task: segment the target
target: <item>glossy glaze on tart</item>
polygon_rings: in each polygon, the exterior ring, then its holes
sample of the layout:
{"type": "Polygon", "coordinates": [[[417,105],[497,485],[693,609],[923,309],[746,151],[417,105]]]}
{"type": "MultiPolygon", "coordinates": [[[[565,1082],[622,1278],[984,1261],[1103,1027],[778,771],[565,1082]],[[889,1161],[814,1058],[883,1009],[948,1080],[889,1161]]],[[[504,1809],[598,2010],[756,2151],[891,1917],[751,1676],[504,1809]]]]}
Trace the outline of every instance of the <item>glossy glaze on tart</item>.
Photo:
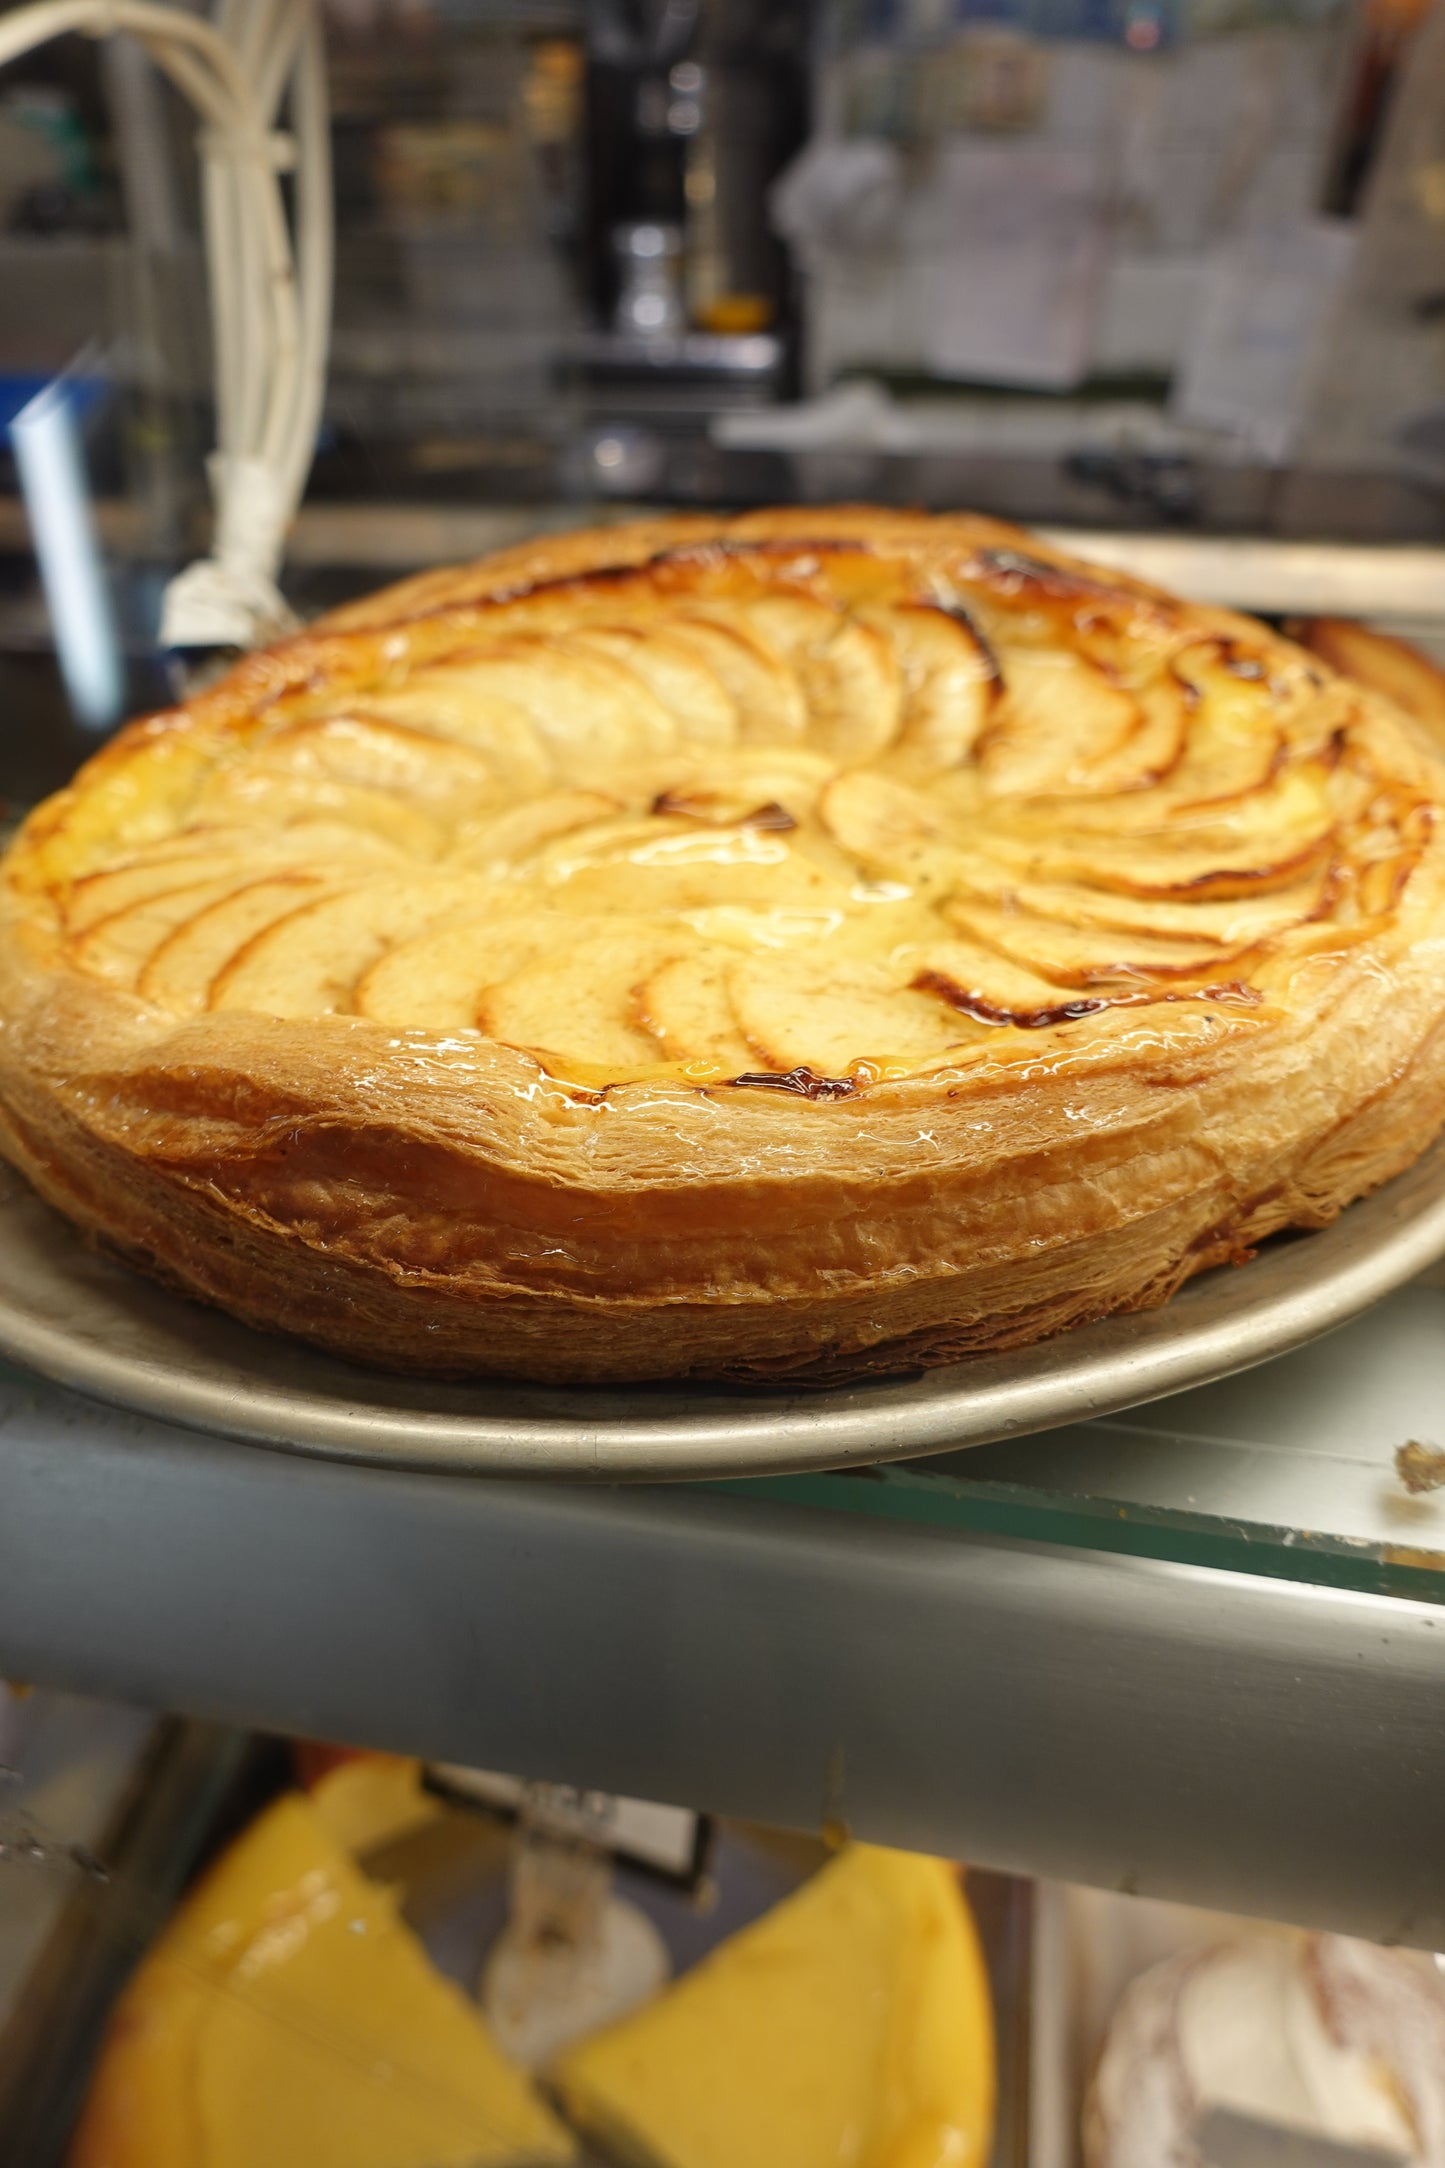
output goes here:
{"type": "Polygon", "coordinates": [[[4,866],[0,1003],[0,1145],[46,1196],[108,1249],[245,1319],[390,1368],[559,1380],[842,1375],[952,1360],[1153,1302],[1282,1226],[1316,1227],[1415,1157],[1445,1119],[1445,773],[1419,722],[1254,621],[1185,604],[981,519],[816,510],[643,524],[547,540],[399,586],[241,664],[185,707],[135,723],[29,820],[4,866]]]}

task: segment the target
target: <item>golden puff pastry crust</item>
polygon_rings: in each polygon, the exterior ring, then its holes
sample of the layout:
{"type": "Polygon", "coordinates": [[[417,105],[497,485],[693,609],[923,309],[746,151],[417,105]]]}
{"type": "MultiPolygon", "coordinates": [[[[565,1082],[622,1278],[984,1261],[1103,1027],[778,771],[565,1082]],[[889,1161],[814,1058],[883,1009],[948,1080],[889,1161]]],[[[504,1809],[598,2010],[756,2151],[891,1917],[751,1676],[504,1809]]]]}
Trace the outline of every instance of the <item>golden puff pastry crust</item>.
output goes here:
{"type": "Polygon", "coordinates": [[[986,520],[851,509],[675,519],[549,539],[405,583],[250,658],[182,708],[134,723],[27,822],[4,865],[0,949],[0,1148],[93,1239],[192,1296],[368,1363],[437,1375],[572,1380],[829,1378],[943,1362],[1167,1299],[1186,1278],[1285,1227],[1317,1227],[1415,1158],[1445,1119],[1445,767],[1417,723],[1254,621],[1187,605],[986,520]]]}

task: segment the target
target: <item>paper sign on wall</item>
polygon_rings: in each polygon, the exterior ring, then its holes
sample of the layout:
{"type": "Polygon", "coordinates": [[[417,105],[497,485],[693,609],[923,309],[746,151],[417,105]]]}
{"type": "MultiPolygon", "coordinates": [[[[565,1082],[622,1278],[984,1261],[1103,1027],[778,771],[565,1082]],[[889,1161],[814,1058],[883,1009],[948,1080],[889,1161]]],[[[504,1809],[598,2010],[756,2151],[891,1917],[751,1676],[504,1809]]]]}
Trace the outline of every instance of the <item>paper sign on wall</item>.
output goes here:
{"type": "Polygon", "coordinates": [[[1106,254],[1095,157],[1090,151],[1049,145],[957,143],[944,150],[922,214],[914,269],[915,301],[923,364],[934,373],[1008,385],[1063,391],[1076,384],[1086,372],[1092,326],[1106,254]]]}
{"type": "Polygon", "coordinates": [[[1235,430],[1266,458],[1285,458],[1306,419],[1309,396],[1323,360],[1335,308],[1353,260],[1356,234],[1345,222],[1316,219],[1237,239],[1218,250],[1205,276],[1195,317],[1186,340],[1173,406],[1176,417],[1187,422],[1235,430]]]}

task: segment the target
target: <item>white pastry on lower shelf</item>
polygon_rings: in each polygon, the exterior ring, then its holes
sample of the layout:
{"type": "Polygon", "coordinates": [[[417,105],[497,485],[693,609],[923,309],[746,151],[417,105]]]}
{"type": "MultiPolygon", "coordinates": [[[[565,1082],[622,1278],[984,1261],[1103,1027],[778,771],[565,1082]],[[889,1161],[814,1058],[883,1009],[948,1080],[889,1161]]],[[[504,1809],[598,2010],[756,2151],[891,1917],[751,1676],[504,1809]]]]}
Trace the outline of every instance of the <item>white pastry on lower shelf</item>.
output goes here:
{"type": "Polygon", "coordinates": [[[1089,2091],[1084,2120],[1086,2168],[1201,2168],[1196,2132],[1211,2110],[1224,2109],[1285,2129],[1380,2152],[1417,2168],[1445,2168],[1445,1988],[1420,1959],[1342,1936],[1277,1933],[1248,1936],[1179,1954],[1139,1975],[1119,2003],[1089,2091]]]}

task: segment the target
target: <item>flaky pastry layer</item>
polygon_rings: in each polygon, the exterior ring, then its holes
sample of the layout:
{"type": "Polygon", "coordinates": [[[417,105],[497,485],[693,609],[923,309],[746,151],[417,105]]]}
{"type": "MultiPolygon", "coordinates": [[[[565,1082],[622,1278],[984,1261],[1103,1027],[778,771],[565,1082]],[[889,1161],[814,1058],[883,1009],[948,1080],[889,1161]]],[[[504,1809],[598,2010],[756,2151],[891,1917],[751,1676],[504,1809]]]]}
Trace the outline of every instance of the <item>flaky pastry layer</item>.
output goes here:
{"type": "Polygon", "coordinates": [[[244,662],[185,707],[135,723],[29,820],[4,864],[0,948],[0,1148],[91,1237],[192,1296],[370,1363],[440,1375],[575,1379],[837,1377],[944,1361],[1165,1299],[1190,1275],[1287,1226],[1315,1227],[1414,1159],[1445,1119],[1445,851],[1437,818],[1445,771],[1421,723],[1252,620],[1190,606],[981,519],[816,510],[649,523],[552,539],[402,584],[244,662]]]}

